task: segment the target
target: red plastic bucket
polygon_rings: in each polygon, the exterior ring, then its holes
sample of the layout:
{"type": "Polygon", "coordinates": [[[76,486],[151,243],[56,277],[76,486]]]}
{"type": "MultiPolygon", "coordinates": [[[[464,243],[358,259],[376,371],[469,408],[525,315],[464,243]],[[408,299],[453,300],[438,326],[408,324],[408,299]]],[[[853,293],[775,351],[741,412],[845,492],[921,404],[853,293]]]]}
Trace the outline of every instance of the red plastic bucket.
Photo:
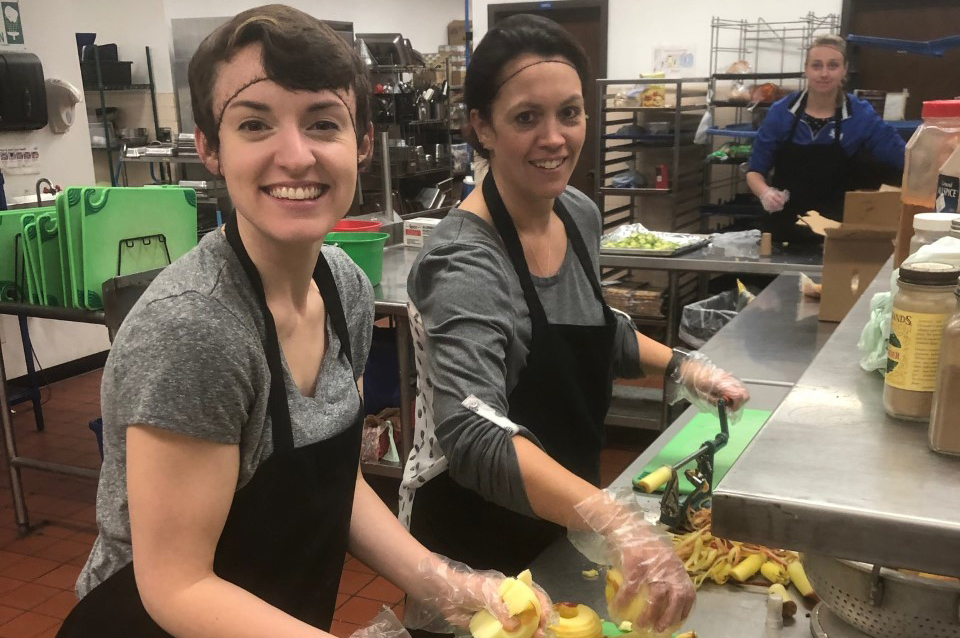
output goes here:
{"type": "Polygon", "coordinates": [[[368,220],[341,220],[332,228],[333,232],[379,232],[381,226],[381,222],[368,220]]]}

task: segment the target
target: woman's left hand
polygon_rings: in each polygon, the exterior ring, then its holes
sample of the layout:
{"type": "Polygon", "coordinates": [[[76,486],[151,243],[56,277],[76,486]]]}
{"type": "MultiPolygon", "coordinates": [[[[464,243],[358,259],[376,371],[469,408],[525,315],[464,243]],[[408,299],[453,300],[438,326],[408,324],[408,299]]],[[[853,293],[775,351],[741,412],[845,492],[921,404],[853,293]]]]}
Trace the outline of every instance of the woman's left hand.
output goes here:
{"type": "MultiPolygon", "coordinates": [[[[405,610],[404,624],[409,628],[422,629],[439,633],[449,633],[450,626],[462,629],[467,629],[471,619],[476,612],[486,609],[511,632],[519,627],[518,619],[511,616],[498,591],[506,577],[499,572],[491,570],[478,571],[437,554],[431,554],[420,563],[417,571],[425,587],[415,601],[411,596],[405,610]]],[[[535,582],[532,588],[539,599],[541,610],[539,625],[533,638],[544,638],[547,628],[555,621],[552,603],[548,595],[535,582]]]]}

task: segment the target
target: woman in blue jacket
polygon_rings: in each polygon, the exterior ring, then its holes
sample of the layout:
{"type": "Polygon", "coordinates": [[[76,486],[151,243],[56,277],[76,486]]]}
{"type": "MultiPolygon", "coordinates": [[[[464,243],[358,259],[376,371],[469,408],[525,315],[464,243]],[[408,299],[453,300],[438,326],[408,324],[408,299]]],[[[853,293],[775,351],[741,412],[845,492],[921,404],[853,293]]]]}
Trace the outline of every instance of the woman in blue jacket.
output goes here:
{"type": "Polygon", "coordinates": [[[795,225],[798,216],[812,209],[833,220],[842,220],[844,193],[848,190],[878,185],[884,181],[897,180],[903,169],[905,144],[897,132],[880,117],[868,103],[842,91],[847,69],[844,39],[834,35],[817,37],[808,49],[805,64],[806,90],[790,94],[771,106],[753,146],[747,176],[748,185],[770,215],[764,222],[764,230],[772,233],[775,241],[790,241],[805,238],[795,225]],[[769,184],[767,177],[772,171],[772,179],[769,184]]]}

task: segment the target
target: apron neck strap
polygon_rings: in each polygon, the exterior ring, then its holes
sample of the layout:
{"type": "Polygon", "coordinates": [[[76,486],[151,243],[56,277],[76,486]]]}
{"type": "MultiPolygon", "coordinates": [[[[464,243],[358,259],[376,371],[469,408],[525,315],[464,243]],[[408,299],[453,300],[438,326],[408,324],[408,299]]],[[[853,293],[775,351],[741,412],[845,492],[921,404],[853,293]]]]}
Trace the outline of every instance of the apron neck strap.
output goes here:
{"type": "MultiPolygon", "coordinates": [[[[294,450],[293,435],[286,390],[285,378],[275,321],[266,301],[262,280],[241,239],[235,215],[226,225],[226,238],[238,259],[254,292],[264,320],[266,336],[264,350],[271,378],[268,400],[268,410],[271,418],[274,453],[294,450]]],[[[328,264],[321,252],[312,275],[324,300],[325,308],[348,359],[352,363],[352,355],[347,327],[338,290],[328,264]]]]}
{"type": "MultiPolygon", "coordinates": [[[[532,320],[543,325],[547,324],[546,314],[535,288],[515,225],[503,201],[495,182],[494,174],[492,168],[487,173],[482,184],[482,192],[495,227],[504,243],[518,276],[532,320]]],[[[573,219],[558,197],[554,203],[554,211],[563,224],[568,238],[597,298],[606,310],[599,281],[593,270],[592,263],[583,238],[573,219]]]]}
{"type": "MultiPolygon", "coordinates": [[[[792,142],[798,125],[800,121],[805,113],[805,108],[807,103],[808,93],[804,93],[800,101],[789,133],[787,137],[787,142],[792,142]]],[[[836,108],[834,118],[835,127],[834,144],[839,145],[841,136],[841,126],[843,109],[842,105],[836,108]]]]}

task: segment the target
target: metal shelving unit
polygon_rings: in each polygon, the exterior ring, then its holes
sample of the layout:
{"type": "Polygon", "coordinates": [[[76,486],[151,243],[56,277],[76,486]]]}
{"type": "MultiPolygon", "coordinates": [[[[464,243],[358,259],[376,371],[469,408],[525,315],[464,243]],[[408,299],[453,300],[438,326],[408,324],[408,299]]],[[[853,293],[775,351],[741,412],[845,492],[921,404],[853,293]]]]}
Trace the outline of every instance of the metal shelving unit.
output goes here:
{"type": "MultiPolygon", "coordinates": [[[[715,150],[724,143],[747,144],[757,135],[757,128],[771,102],[750,103],[726,98],[728,85],[734,82],[753,83],[776,82],[785,90],[798,90],[804,87],[803,63],[804,53],[816,34],[839,32],[839,16],[832,14],[822,17],[811,13],[797,20],[773,22],[760,18],[756,21],[736,20],[713,17],[711,24],[709,107],[713,124],[706,132],[712,139],[711,150],[715,150]],[[744,74],[726,72],[730,64],[740,60],[750,62],[753,72],[744,74]]],[[[700,223],[701,233],[710,230],[710,219],[715,216],[740,217],[755,217],[763,211],[758,204],[752,206],[741,201],[750,194],[746,187],[742,166],[748,160],[740,159],[736,161],[709,162],[704,170],[704,197],[700,223]]]]}
{"type": "MultiPolygon", "coordinates": [[[[97,85],[84,85],[84,92],[98,92],[101,113],[106,116],[107,100],[106,94],[113,92],[149,92],[151,100],[155,139],[159,139],[160,133],[160,127],[155,84],[150,47],[145,45],[148,79],[148,84],[121,84],[117,85],[105,84],[102,79],[102,72],[100,64],[99,49],[94,47],[94,61],[96,66],[97,80],[97,85]]],[[[115,165],[114,154],[122,151],[122,146],[113,143],[109,128],[104,120],[103,124],[105,143],[104,147],[91,147],[97,150],[105,150],[111,182],[114,187],[118,184],[118,177],[115,165]]]]}

